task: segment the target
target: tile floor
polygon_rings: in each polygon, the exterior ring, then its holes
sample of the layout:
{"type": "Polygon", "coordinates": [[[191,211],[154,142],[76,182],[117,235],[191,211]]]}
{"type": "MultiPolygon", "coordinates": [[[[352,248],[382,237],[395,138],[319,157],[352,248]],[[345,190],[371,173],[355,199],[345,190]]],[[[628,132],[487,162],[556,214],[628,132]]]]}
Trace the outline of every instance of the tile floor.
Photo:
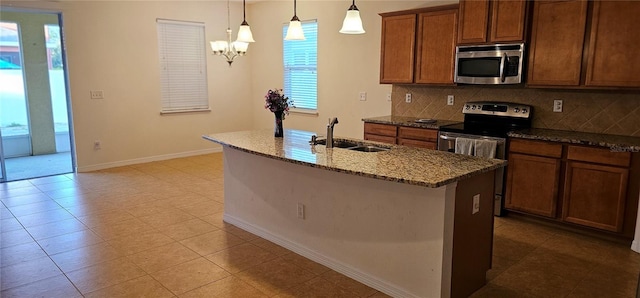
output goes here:
{"type": "MultiPolygon", "coordinates": [[[[274,297],[388,297],[383,294],[319,264],[315,263],[268,241],[223,222],[222,154],[206,155],[130,166],[89,173],[73,174],[0,184],[1,238],[1,297],[274,297]]],[[[494,257],[494,267],[488,274],[489,283],[472,296],[477,297],[635,297],[640,264],[640,256],[626,246],[540,225],[516,218],[496,218],[494,257]]]]}

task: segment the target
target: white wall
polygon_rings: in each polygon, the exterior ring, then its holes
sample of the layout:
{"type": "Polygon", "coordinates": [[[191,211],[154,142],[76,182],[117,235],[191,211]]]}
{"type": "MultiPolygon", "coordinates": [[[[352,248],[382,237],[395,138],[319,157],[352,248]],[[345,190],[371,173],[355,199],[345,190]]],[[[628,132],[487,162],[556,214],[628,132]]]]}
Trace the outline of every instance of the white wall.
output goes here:
{"type": "MultiPolygon", "coordinates": [[[[206,22],[206,40],[224,39],[227,25],[225,1],[2,1],[3,8],[29,8],[62,12],[67,55],[78,168],[83,171],[139,162],[176,155],[211,150],[214,146],[200,139],[201,134],[250,129],[269,128],[273,127],[273,114],[263,109],[263,94],[269,89],[283,87],[282,46],[281,27],[293,16],[293,3],[289,1],[260,1],[247,4],[247,17],[257,42],[250,45],[248,56],[238,58],[230,69],[221,57],[208,55],[208,67],[211,113],[159,116],[160,102],[156,18],[206,22]],[[90,100],[89,90],[104,90],[105,100],[90,100]],[[95,140],[101,140],[102,149],[95,151],[92,146],[95,140]]],[[[348,1],[298,1],[298,16],[302,19],[317,19],[319,23],[319,103],[318,116],[290,115],[285,122],[285,128],[296,128],[324,133],[328,117],[339,117],[340,123],[336,128],[336,136],[361,137],[363,128],[361,118],[391,114],[391,103],[386,101],[386,94],[391,91],[391,85],[379,85],[379,61],[381,20],[378,13],[451,3],[430,1],[371,1],[359,0],[358,4],[367,33],[363,35],[345,35],[337,33],[349,5],[348,1]],[[360,102],[357,94],[362,91],[367,92],[367,101],[360,102]]],[[[231,1],[231,27],[235,32],[241,21],[241,1],[231,1]]]]}
{"type": "MultiPolygon", "coordinates": [[[[250,63],[249,59],[239,58],[230,69],[222,57],[207,55],[210,105],[213,111],[208,113],[169,115],[160,116],[160,97],[156,18],[205,22],[206,40],[225,39],[227,24],[226,2],[216,1],[96,1],[26,2],[2,2],[3,7],[22,7],[43,8],[62,12],[67,55],[78,168],[82,171],[144,161],[188,153],[202,152],[216,148],[212,144],[201,139],[201,135],[215,132],[251,129],[250,100],[250,82],[244,78],[249,78],[250,63]],[[104,90],[105,99],[99,100],[90,99],[90,90],[104,90]],[[93,149],[93,140],[101,140],[102,150],[93,149]]],[[[235,31],[242,20],[241,2],[231,4],[232,17],[230,22],[235,31]]]]}
{"type": "MultiPolygon", "coordinates": [[[[391,92],[391,85],[379,85],[379,73],[381,18],[378,13],[455,3],[458,1],[439,2],[433,1],[365,1],[361,0],[356,2],[360,12],[366,32],[364,35],[346,35],[338,33],[347,10],[350,5],[349,1],[298,1],[297,14],[301,20],[318,19],[318,115],[291,114],[284,122],[284,127],[313,131],[324,135],[328,117],[338,117],[340,122],[335,128],[335,136],[363,138],[363,117],[391,115],[391,103],[386,100],[386,94],[391,92]],[[360,91],[367,92],[367,101],[359,101],[360,91]]],[[[250,22],[256,43],[250,51],[252,86],[251,104],[254,114],[253,129],[273,127],[274,115],[263,108],[264,94],[270,89],[283,87],[282,47],[282,26],[290,20],[293,15],[293,1],[260,1],[251,5],[250,22]]]]}

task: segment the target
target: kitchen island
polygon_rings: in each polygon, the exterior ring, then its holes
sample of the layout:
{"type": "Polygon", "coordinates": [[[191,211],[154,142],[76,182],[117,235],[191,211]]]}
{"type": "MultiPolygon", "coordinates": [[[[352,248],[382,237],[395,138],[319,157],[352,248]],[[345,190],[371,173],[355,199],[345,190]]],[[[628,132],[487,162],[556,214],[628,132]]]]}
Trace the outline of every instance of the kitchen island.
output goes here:
{"type": "Polygon", "coordinates": [[[506,161],[481,158],[430,150],[383,144],[391,150],[378,152],[362,152],[309,144],[312,132],[286,130],[283,138],[274,138],[271,130],[211,134],[202,137],[224,146],[224,220],[239,227],[278,244],[392,296],[401,297],[465,297],[484,285],[486,271],[490,268],[493,231],[493,187],[494,171],[505,165],[506,161]]]}

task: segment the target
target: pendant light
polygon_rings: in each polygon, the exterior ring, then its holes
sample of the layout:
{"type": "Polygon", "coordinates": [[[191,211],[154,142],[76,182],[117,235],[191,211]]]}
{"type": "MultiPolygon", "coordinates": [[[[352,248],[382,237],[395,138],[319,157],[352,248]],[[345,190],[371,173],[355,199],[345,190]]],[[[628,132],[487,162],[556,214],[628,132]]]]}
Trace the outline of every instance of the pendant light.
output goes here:
{"type": "Polygon", "coordinates": [[[363,34],[366,32],[363,28],[362,22],[359,11],[355,4],[355,0],[352,0],[352,4],[348,10],[345,18],[343,22],[343,26],[339,32],[345,34],[363,34]]]}
{"type": "Polygon", "coordinates": [[[237,41],[244,42],[256,42],[253,38],[251,30],[249,25],[246,20],[246,5],[245,0],[243,0],[243,21],[240,26],[238,32],[237,41]]]}
{"type": "Polygon", "coordinates": [[[232,42],[232,31],[230,28],[230,15],[229,0],[227,0],[228,20],[228,27],[226,31],[227,36],[227,40],[221,40],[209,42],[212,50],[215,55],[219,55],[224,57],[231,68],[232,63],[237,56],[244,56],[246,53],[249,45],[247,41],[236,40],[232,42]]]}
{"type": "Polygon", "coordinates": [[[294,0],[294,15],[291,20],[288,27],[287,32],[285,39],[286,40],[305,40],[304,34],[301,23],[299,19],[296,14],[296,0],[294,0]]]}

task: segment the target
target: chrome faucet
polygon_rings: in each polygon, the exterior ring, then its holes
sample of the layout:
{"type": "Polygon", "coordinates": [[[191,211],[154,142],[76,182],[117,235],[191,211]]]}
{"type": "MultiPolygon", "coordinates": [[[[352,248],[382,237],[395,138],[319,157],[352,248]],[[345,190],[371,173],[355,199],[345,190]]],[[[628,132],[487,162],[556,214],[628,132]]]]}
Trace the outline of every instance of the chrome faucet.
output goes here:
{"type": "Polygon", "coordinates": [[[327,126],[326,143],[326,148],[333,148],[333,129],[335,124],[339,123],[337,117],[333,117],[335,118],[329,118],[329,122],[327,126]]]}

